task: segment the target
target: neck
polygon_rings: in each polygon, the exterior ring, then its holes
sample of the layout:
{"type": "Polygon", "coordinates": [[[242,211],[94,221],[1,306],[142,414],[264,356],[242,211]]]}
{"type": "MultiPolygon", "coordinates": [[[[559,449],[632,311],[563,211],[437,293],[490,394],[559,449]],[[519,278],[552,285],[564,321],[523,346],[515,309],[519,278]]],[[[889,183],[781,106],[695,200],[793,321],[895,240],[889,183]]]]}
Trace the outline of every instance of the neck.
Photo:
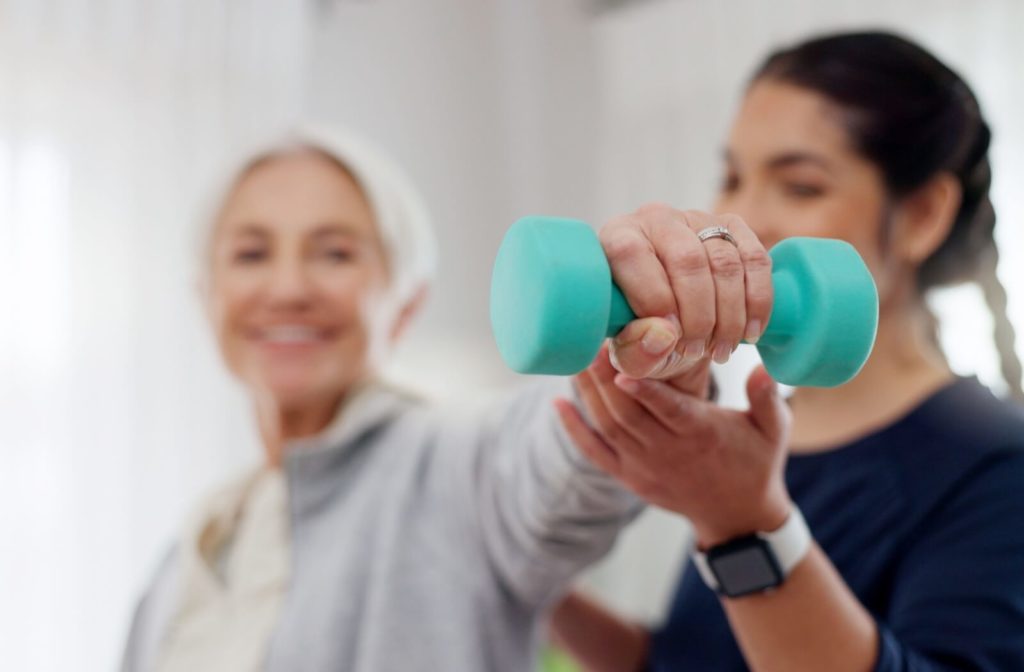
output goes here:
{"type": "Polygon", "coordinates": [[[330,423],[336,414],[338,409],[348,395],[348,390],[339,395],[304,402],[300,404],[286,405],[268,395],[264,397],[257,397],[255,403],[261,437],[264,445],[265,460],[268,467],[277,469],[281,466],[288,443],[294,440],[310,437],[322,432],[330,423]]]}
{"type": "Polygon", "coordinates": [[[798,388],[791,398],[794,422],[791,444],[791,453],[818,452],[847,442],[890,424],[910,411],[928,396],[949,382],[953,376],[940,349],[933,341],[930,331],[930,320],[922,304],[916,300],[888,306],[880,317],[877,338],[871,355],[860,373],[850,382],[835,388],[798,388]]]}

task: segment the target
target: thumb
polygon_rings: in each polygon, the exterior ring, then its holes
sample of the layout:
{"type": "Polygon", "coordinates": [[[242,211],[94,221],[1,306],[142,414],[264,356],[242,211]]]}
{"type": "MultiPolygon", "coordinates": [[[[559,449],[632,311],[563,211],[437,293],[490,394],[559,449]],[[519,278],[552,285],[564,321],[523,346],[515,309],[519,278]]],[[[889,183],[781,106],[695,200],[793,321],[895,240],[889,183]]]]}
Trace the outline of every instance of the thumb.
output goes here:
{"type": "Polygon", "coordinates": [[[666,361],[672,354],[679,337],[679,329],[671,320],[655,317],[648,317],[632,321],[617,335],[610,342],[609,353],[612,364],[619,371],[629,377],[639,379],[648,377],[664,368],[666,361]]]}
{"type": "Polygon", "coordinates": [[[749,415],[755,424],[761,431],[763,435],[773,441],[781,441],[787,437],[791,426],[791,417],[789,407],[782,398],[776,383],[762,366],[758,366],[749,377],[747,383],[747,394],[750,405],[749,415]]]}

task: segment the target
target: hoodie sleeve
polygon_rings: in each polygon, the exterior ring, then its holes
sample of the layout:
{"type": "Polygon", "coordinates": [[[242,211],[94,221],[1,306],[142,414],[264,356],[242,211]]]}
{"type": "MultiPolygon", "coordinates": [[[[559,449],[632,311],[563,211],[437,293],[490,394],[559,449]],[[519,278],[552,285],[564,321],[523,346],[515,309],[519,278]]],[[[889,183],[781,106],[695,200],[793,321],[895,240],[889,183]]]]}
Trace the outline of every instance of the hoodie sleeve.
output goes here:
{"type": "Polygon", "coordinates": [[[566,434],[551,402],[558,396],[573,398],[574,393],[567,379],[526,387],[509,400],[495,406],[478,419],[459,453],[463,456],[460,480],[468,488],[475,514],[471,519],[490,565],[504,586],[524,604],[543,606],[558,597],[576,573],[609,552],[619,531],[641,511],[642,503],[580,453],[566,434]]]}

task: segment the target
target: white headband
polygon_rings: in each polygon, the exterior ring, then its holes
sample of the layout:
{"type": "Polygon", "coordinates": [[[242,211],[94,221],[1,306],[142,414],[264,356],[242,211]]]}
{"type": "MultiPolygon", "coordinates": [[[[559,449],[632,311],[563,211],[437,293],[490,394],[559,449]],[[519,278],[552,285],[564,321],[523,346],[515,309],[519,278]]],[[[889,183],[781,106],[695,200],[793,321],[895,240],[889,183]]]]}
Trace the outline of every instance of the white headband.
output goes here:
{"type": "Polygon", "coordinates": [[[437,265],[437,243],[428,212],[423,200],[407,175],[387,154],[362,137],[336,126],[303,125],[284,136],[283,141],[263,146],[261,150],[249,153],[247,159],[237,163],[230,184],[237,182],[239,171],[257,159],[299,147],[310,147],[326,154],[347,168],[362,189],[373,210],[380,235],[388,255],[393,297],[401,305],[410,300],[419,289],[433,280],[437,265]]]}

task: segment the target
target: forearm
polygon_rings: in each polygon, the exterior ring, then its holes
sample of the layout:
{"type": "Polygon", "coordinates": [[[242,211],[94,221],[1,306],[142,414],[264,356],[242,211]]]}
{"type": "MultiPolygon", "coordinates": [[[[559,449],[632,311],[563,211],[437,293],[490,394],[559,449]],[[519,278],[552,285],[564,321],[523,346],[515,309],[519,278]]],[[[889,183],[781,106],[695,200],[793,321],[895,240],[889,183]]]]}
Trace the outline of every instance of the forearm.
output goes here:
{"type": "MultiPolygon", "coordinates": [[[[550,405],[554,395],[545,387],[542,394],[518,396],[517,402],[501,411],[479,442],[474,470],[465,476],[473,488],[475,518],[487,552],[503,580],[524,602],[548,605],[576,573],[608,551],[619,531],[642,509],[642,503],[615,480],[592,465],[565,436],[550,405]]],[[[563,392],[572,395],[567,384],[563,392]]]]}
{"type": "Polygon", "coordinates": [[[783,585],[772,592],[732,599],[724,598],[723,605],[735,636],[751,669],[755,672],[769,672],[780,670],[795,672],[828,670],[838,672],[868,672],[873,669],[877,657],[878,635],[874,619],[850,590],[822,550],[814,543],[808,554],[793,570],[783,585]]]}
{"type": "Polygon", "coordinates": [[[556,608],[552,614],[551,629],[554,644],[571,655],[587,672],[635,672],[643,668],[648,656],[649,634],[645,628],[621,619],[594,601],[578,593],[571,593],[556,608]]]}

